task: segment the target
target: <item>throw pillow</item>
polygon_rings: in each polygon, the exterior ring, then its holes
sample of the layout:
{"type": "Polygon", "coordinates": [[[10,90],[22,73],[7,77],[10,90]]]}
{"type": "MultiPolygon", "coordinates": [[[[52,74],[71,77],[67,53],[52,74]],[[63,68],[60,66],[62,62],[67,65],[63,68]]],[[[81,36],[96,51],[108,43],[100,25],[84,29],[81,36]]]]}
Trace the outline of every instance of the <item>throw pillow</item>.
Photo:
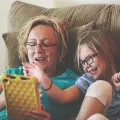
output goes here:
{"type": "MultiPolygon", "coordinates": [[[[7,27],[9,32],[14,32],[12,31],[19,32],[20,28],[31,18],[35,16],[45,15],[46,16],[54,17],[67,21],[69,24],[69,28],[73,28],[76,27],[81,26],[95,20],[100,27],[115,28],[111,26],[111,21],[108,21],[112,19],[111,17],[116,18],[118,18],[119,14],[119,7],[117,9],[116,8],[114,12],[118,11],[118,13],[114,14],[109,14],[110,13],[113,11],[112,7],[114,8],[115,7],[114,5],[112,6],[101,4],[89,5],[80,5],[68,7],[54,8],[47,8],[30,4],[24,2],[18,1],[14,1],[10,8],[8,18],[8,27],[7,27]],[[109,15],[108,17],[108,13],[109,15]]],[[[118,22],[113,22],[116,23],[118,22]]],[[[115,18],[114,20],[116,20],[115,18]]]]}
{"type": "Polygon", "coordinates": [[[18,33],[16,32],[9,32],[7,33],[3,33],[2,36],[4,40],[5,44],[7,48],[7,63],[6,67],[9,68],[7,67],[13,68],[17,67],[22,64],[21,63],[21,62],[19,58],[18,51],[18,42],[17,37],[18,33]]]}

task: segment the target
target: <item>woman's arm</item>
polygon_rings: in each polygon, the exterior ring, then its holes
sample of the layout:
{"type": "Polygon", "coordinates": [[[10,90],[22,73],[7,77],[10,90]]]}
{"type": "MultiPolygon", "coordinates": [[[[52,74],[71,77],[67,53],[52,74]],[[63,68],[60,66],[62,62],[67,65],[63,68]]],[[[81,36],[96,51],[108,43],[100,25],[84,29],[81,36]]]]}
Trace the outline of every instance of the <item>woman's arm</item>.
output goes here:
{"type": "Polygon", "coordinates": [[[2,87],[2,83],[0,81],[0,94],[2,92],[3,88],[2,87]]]}
{"type": "MultiPolygon", "coordinates": [[[[0,94],[0,111],[4,109],[5,107],[5,102],[4,95],[0,94]]],[[[0,81],[0,93],[1,93],[3,89],[2,88],[2,83],[0,81]]]]}
{"type": "Polygon", "coordinates": [[[0,110],[1,112],[4,108],[5,110],[5,102],[4,95],[0,94],[0,110]]]}

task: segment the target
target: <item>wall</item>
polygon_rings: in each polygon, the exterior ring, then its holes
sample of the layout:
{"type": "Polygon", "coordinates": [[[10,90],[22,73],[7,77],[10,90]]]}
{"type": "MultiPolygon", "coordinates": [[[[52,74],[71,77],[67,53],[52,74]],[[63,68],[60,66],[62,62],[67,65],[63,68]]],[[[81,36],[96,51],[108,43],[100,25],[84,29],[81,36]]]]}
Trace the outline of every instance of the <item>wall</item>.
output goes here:
{"type": "Polygon", "coordinates": [[[56,8],[57,7],[63,7],[75,5],[82,4],[98,4],[96,3],[100,4],[98,3],[104,4],[102,3],[107,4],[120,4],[120,0],[55,0],[55,4],[54,2],[56,8]]]}
{"type": "MultiPolygon", "coordinates": [[[[82,4],[92,4],[99,3],[114,4],[120,4],[120,0],[19,0],[22,1],[26,2],[40,6],[51,8],[54,7],[63,7],[75,5],[82,4]]],[[[5,69],[5,63],[6,63],[5,59],[6,55],[5,54],[6,48],[4,42],[2,38],[2,33],[7,32],[7,19],[8,13],[11,3],[15,1],[16,0],[0,0],[1,4],[0,2],[0,49],[1,53],[0,58],[0,73],[2,73],[5,69]]]]}
{"type": "Polygon", "coordinates": [[[4,71],[5,67],[5,46],[4,42],[2,38],[2,33],[5,32],[6,32],[7,20],[8,10],[10,6],[10,4],[14,1],[12,0],[7,0],[9,1],[5,0],[1,0],[0,7],[0,17],[1,15],[0,20],[0,53],[1,51],[0,60],[0,73],[4,71]]]}

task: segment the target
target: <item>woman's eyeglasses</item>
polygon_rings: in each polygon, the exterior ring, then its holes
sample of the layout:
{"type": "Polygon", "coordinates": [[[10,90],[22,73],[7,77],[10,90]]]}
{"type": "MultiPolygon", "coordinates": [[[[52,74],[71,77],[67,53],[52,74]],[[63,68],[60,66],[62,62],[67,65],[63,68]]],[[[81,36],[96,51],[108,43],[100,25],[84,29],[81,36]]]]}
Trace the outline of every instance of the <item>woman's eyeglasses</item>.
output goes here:
{"type": "Polygon", "coordinates": [[[54,46],[58,45],[58,43],[54,43],[53,45],[53,43],[49,43],[48,45],[48,43],[44,43],[44,42],[40,44],[39,44],[32,42],[26,42],[25,45],[26,48],[31,50],[35,50],[35,49],[38,45],[42,48],[41,49],[45,50],[50,49],[54,46]]]}
{"type": "Polygon", "coordinates": [[[96,53],[92,55],[85,58],[85,60],[81,61],[80,64],[81,67],[84,68],[86,64],[91,65],[94,61],[94,59],[92,59],[98,55],[98,53],[96,53]]]}

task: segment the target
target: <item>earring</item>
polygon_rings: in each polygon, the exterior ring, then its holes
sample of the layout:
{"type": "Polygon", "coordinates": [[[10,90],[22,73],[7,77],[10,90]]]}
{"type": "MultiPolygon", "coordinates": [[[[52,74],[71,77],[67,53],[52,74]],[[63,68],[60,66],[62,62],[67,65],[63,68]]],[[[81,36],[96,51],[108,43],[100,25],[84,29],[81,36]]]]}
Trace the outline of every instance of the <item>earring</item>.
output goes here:
{"type": "Polygon", "coordinates": [[[62,59],[62,55],[61,57],[60,55],[59,60],[61,63],[64,63],[62,59]]]}

